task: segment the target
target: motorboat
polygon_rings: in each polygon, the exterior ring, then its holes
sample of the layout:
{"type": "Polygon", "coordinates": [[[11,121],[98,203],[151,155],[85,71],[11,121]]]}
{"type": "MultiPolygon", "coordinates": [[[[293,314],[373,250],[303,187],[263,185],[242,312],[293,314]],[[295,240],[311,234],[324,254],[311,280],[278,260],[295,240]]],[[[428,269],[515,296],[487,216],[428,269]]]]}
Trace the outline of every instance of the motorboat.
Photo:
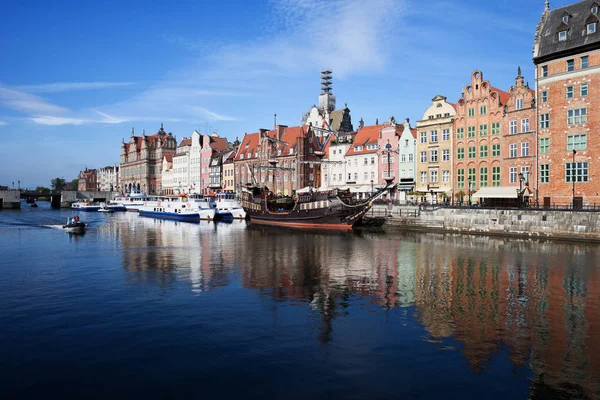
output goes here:
{"type": "Polygon", "coordinates": [[[37,208],[38,207],[37,202],[36,204],[35,202],[31,204],[30,207],[35,208],[37,208]]]}
{"type": "Polygon", "coordinates": [[[236,195],[233,193],[226,192],[216,193],[216,200],[215,219],[227,220],[238,219],[245,219],[246,213],[236,198],[236,195]]]}
{"type": "Polygon", "coordinates": [[[72,209],[80,211],[86,211],[88,212],[93,211],[97,211],[101,208],[100,204],[92,202],[76,202],[71,205],[72,209]]]}
{"type": "Polygon", "coordinates": [[[192,203],[197,209],[199,213],[200,220],[214,220],[216,216],[216,210],[217,206],[216,201],[216,196],[211,194],[207,195],[193,194],[188,197],[188,201],[192,203]]]}
{"type": "Polygon", "coordinates": [[[122,204],[119,203],[115,201],[110,201],[106,206],[106,207],[108,210],[112,210],[114,212],[119,212],[123,211],[123,212],[127,211],[126,207],[122,204]]]}
{"type": "Polygon", "coordinates": [[[75,216],[73,217],[68,219],[65,225],[62,226],[62,228],[65,232],[72,233],[84,233],[86,228],[86,224],[80,221],[79,217],[75,216]]]}

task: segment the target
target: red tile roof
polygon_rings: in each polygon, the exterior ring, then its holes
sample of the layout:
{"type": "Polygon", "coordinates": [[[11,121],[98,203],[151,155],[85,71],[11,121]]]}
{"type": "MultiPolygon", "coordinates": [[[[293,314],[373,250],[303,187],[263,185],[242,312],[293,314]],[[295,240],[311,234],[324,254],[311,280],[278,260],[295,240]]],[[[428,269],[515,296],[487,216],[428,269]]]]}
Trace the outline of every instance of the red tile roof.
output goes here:
{"type": "Polygon", "coordinates": [[[257,149],[259,142],[260,136],[260,132],[255,132],[257,133],[245,134],[237,153],[235,157],[235,161],[241,160],[245,160],[251,158],[256,158],[257,149]],[[253,157],[248,157],[248,153],[252,153],[251,156],[253,157]]]}
{"type": "Polygon", "coordinates": [[[345,156],[374,153],[378,151],[377,149],[367,150],[367,144],[377,144],[380,132],[386,125],[384,124],[380,124],[382,125],[366,126],[360,129],[354,139],[353,145],[349,149],[345,156]],[[354,149],[359,146],[363,146],[362,150],[356,150],[354,149]]]}
{"type": "Polygon", "coordinates": [[[209,144],[212,149],[218,151],[223,151],[228,149],[227,140],[226,138],[216,137],[212,137],[211,135],[209,144]]]}
{"type": "Polygon", "coordinates": [[[505,105],[508,100],[510,96],[509,93],[494,87],[491,87],[491,91],[494,91],[498,93],[500,98],[500,103],[503,105],[505,105]]]}
{"type": "Polygon", "coordinates": [[[192,146],[192,139],[190,138],[183,138],[181,142],[178,147],[192,146]]]}

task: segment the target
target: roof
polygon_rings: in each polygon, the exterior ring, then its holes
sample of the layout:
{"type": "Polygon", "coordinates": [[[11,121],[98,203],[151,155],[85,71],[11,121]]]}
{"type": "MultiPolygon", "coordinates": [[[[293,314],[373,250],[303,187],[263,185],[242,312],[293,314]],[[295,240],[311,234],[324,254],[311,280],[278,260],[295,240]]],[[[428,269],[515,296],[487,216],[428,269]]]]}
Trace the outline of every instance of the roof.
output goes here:
{"type": "Polygon", "coordinates": [[[492,86],[491,88],[490,86],[490,90],[498,93],[500,102],[502,105],[506,104],[510,96],[510,94],[502,90],[492,86]]]}
{"type": "Polygon", "coordinates": [[[192,139],[190,138],[183,138],[181,142],[178,147],[192,146],[192,139]]]}
{"type": "Polygon", "coordinates": [[[164,160],[165,158],[167,162],[172,162],[173,158],[173,156],[171,155],[164,155],[163,158],[164,156],[164,160]]]}
{"type": "Polygon", "coordinates": [[[304,137],[307,131],[305,126],[297,126],[293,127],[284,127],[283,131],[279,140],[284,143],[280,143],[277,147],[277,152],[281,151],[281,155],[288,155],[290,149],[295,149],[297,144],[297,139],[304,137]]]}
{"type": "Polygon", "coordinates": [[[227,139],[225,138],[210,136],[210,140],[209,144],[212,149],[215,150],[220,151],[228,150],[227,139]]]}
{"type": "Polygon", "coordinates": [[[597,16],[591,13],[592,4],[598,5],[598,2],[593,0],[586,0],[552,10],[546,10],[542,18],[541,26],[536,38],[536,45],[538,45],[534,59],[541,63],[545,57],[547,59],[558,57],[576,49],[585,48],[600,48],[600,33],[597,28],[595,33],[587,35],[586,27],[587,23],[599,21],[597,16]],[[558,36],[558,31],[567,30],[567,40],[563,41],[559,41],[558,36]],[[567,24],[562,21],[562,17],[567,14],[570,16],[567,24]]]}
{"type": "Polygon", "coordinates": [[[378,149],[367,150],[367,144],[377,144],[379,136],[381,129],[385,127],[385,123],[380,125],[366,126],[360,129],[354,139],[353,144],[349,149],[346,155],[347,156],[357,155],[362,154],[377,153],[378,149]],[[356,150],[354,149],[359,146],[363,146],[363,150],[356,150]]]}
{"type": "Polygon", "coordinates": [[[245,160],[249,158],[256,158],[257,154],[256,155],[256,150],[259,143],[260,136],[260,132],[255,132],[257,133],[245,134],[238,151],[235,157],[235,160],[245,160]],[[248,157],[248,153],[252,153],[252,157],[248,157]]]}

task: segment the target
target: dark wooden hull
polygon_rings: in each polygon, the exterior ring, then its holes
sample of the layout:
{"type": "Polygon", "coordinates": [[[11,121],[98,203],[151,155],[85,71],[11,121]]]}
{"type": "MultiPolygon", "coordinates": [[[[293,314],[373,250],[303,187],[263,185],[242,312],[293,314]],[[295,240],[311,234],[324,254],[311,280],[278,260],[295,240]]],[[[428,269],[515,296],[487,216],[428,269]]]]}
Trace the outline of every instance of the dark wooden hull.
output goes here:
{"type": "MultiPolygon", "coordinates": [[[[243,207],[247,214],[251,223],[265,225],[304,229],[350,230],[361,220],[364,215],[371,207],[370,201],[360,206],[348,206],[344,205],[337,199],[327,199],[333,207],[325,207],[313,209],[302,209],[298,203],[292,210],[286,211],[279,211],[267,210],[263,203],[258,208],[255,203],[253,208],[247,207],[243,207]]],[[[325,201],[320,198],[319,203],[325,201]]]]}

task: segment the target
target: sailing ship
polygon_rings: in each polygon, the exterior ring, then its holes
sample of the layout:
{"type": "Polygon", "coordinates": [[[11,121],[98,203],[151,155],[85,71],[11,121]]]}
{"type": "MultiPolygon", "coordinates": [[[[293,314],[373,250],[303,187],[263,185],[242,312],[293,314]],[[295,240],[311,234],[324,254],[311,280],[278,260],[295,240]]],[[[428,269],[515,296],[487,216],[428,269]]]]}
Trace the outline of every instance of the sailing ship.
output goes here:
{"type": "Polygon", "coordinates": [[[371,208],[375,200],[383,196],[392,184],[390,181],[384,188],[380,188],[368,198],[360,200],[355,198],[353,194],[348,190],[335,189],[331,190],[314,190],[310,188],[306,190],[299,191],[295,197],[278,197],[266,187],[252,187],[244,188],[241,195],[242,206],[250,219],[251,223],[296,228],[343,230],[352,230],[354,226],[360,223],[363,217],[371,208]]]}

